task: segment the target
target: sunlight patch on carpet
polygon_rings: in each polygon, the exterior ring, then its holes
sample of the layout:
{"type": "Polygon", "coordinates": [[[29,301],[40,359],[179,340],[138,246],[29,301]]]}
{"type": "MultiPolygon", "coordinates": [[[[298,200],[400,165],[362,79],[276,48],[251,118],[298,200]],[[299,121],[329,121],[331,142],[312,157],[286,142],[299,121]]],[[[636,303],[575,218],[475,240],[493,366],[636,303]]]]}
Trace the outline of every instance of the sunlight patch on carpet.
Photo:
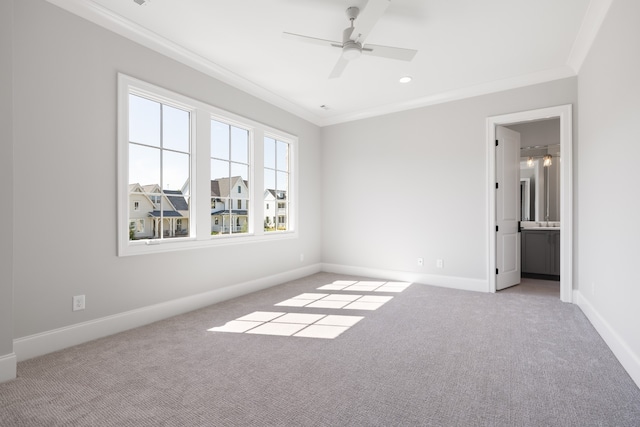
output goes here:
{"type": "Polygon", "coordinates": [[[390,296],[348,295],[350,294],[316,294],[306,293],[294,297],[276,304],[276,306],[302,307],[315,308],[347,309],[354,310],[376,310],[384,304],[394,298],[390,296]]]}
{"type": "Polygon", "coordinates": [[[333,315],[277,312],[271,312],[257,311],[228,322],[223,326],[211,328],[207,331],[214,332],[241,333],[266,335],[287,336],[332,339],[337,337],[364,318],[360,316],[333,315]]]}
{"type": "Polygon", "coordinates": [[[405,282],[366,281],[347,281],[339,280],[329,284],[316,288],[319,290],[330,290],[337,291],[335,290],[346,291],[356,291],[391,292],[398,293],[403,291],[411,285],[411,283],[405,282]]]}

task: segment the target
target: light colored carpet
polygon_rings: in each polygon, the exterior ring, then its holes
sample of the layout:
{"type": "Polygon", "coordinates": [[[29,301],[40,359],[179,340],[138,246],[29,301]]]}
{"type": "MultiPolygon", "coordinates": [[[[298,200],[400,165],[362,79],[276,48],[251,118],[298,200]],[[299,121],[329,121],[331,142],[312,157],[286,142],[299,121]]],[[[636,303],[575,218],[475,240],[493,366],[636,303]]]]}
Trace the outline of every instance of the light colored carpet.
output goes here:
{"type": "Polygon", "coordinates": [[[323,273],[18,364],[18,379],[0,386],[0,426],[438,426],[640,426],[640,392],[577,306],[559,302],[557,284],[534,281],[494,294],[473,293],[414,284],[375,311],[338,310],[286,307],[289,312],[365,316],[362,320],[335,339],[327,339],[207,332],[211,328],[256,311],[277,311],[274,304],[340,279],[352,279],[341,275],[323,273]]]}

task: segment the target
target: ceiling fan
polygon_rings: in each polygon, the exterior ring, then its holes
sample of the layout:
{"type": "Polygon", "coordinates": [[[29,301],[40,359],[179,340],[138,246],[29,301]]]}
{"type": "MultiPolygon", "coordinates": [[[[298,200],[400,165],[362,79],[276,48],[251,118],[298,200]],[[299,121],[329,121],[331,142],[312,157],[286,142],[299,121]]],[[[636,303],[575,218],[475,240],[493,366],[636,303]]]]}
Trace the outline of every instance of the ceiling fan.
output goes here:
{"type": "Polygon", "coordinates": [[[350,61],[359,57],[363,54],[405,61],[411,61],[417,52],[416,50],[403,48],[369,44],[363,44],[366,38],[375,25],[385,12],[391,0],[369,0],[361,12],[358,7],[350,7],[345,11],[351,24],[343,32],[342,42],[311,37],[287,32],[283,32],[283,36],[289,38],[309,43],[338,48],[342,49],[342,54],[328,78],[336,78],[340,76],[350,61]]]}

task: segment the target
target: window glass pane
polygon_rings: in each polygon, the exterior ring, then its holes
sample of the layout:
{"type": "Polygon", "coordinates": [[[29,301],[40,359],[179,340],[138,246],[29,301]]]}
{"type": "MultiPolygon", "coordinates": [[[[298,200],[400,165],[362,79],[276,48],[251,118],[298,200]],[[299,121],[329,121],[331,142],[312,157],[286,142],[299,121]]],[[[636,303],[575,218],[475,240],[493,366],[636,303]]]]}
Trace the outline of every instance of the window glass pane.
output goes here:
{"type": "Polygon", "coordinates": [[[229,129],[229,125],[213,120],[211,122],[211,157],[222,159],[229,160],[229,144],[230,138],[229,129]]]}
{"type": "Polygon", "coordinates": [[[248,130],[232,127],[231,130],[231,160],[238,162],[244,163],[248,163],[248,130]]]}
{"type": "Polygon", "coordinates": [[[211,160],[211,179],[216,180],[222,178],[229,178],[229,162],[225,161],[217,160],[211,160]]]}
{"type": "Polygon", "coordinates": [[[288,190],[288,175],[287,173],[278,171],[277,174],[276,188],[278,191],[282,191],[287,192],[288,190]]]}
{"type": "Polygon", "coordinates": [[[231,163],[231,176],[234,177],[240,176],[243,180],[248,181],[249,177],[248,170],[248,166],[235,163],[231,163]]]}
{"type": "Polygon", "coordinates": [[[276,175],[274,170],[266,169],[264,171],[264,187],[265,191],[268,190],[275,190],[275,177],[276,175]]]}
{"type": "Polygon", "coordinates": [[[277,141],[277,169],[283,171],[289,171],[288,162],[288,144],[281,141],[277,141]]]}
{"type": "Polygon", "coordinates": [[[264,137],[264,167],[275,169],[276,167],[275,160],[276,146],[276,142],[273,138],[264,137]]]}
{"type": "Polygon", "coordinates": [[[164,105],[163,108],[162,120],[163,136],[163,148],[185,152],[189,152],[189,141],[190,137],[189,120],[189,113],[186,111],[164,105]]]}
{"type": "Polygon", "coordinates": [[[173,190],[181,190],[182,188],[187,182],[189,178],[189,155],[186,154],[163,150],[163,185],[164,189],[173,190]]]}
{"type": "Polygon", "coordinates": [[[160,149],[142,146],[135,144],[129,144],[129,184],[137,183],[142,185],[155,184],[160,184],[160,149]]]}
{"type": "Polygon", "coordinates": [[[160,147],[160,119],[161,115],[159,103],[134,95],[129,94],[129,141],[152,146],[160,147]]]}

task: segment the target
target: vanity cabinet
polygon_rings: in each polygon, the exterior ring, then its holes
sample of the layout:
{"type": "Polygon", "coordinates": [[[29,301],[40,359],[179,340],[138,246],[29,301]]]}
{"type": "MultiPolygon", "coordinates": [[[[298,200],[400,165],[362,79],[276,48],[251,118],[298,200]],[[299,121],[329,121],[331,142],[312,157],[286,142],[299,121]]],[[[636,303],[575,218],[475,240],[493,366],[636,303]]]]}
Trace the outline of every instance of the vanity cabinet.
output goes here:
{"type": "Polygon", "coordinates": [[[522,273],[556,276],[560,276],[560,230],[549,230],[523,229],[521,232],[521,254],[522,264],[521,269],[522,273]]]}

